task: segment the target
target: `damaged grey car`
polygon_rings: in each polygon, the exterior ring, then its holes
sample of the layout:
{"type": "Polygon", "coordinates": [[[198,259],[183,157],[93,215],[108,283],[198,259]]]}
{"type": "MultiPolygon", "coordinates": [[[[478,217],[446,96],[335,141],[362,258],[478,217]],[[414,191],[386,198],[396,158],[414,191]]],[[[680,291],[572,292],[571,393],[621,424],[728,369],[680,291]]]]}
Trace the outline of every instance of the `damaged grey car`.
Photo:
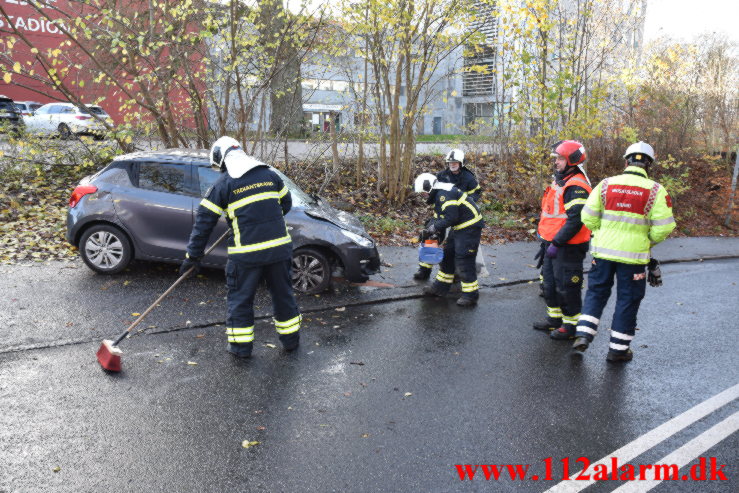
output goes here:
{"type": "MultiPolygon", "coordinates": [[[[67,217],[67,242],[78,248],[84,263],[96,273],[115,274],[124,270],[133,259],[177,263],[183,259],[200,199],[219,176],[219,172],[209,167],[207,150],[170,149],[161,151],[140,152],[119,156],[99,172],[82,180],[71,195],[67,217]]],[[[293,208],[286,216],[286,222],[293,241],[293,287],[301,293],[318,293],[329,287],[333,275],[354,283],[363,283],[380,270],[380,259],[374,242],[356,217],[346,212],[335,209],[319,197],[309,195],[278,170],[272,168],[284,181],[292,194],[293,208]]],[[[224,268],[227,258],[226,246],[222,243],[201,262],[205,267],[224,268]]],[[[212,242],[229,227],[222,217],[211,236],[212,242]]]]}

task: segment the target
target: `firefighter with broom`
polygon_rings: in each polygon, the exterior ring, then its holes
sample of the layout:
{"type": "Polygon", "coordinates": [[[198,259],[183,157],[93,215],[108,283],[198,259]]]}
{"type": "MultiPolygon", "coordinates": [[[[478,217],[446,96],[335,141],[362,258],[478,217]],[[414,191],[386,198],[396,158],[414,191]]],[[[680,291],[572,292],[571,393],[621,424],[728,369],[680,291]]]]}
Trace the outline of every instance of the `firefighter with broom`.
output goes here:
{"type": "Polygon", "coordinates": [[[274,312],[273,319],[281,342],[286,352],[298,348],[301,317],[293,292],[291,278],[292,244],[284,219],[292,204],[290,192],[280,177],[265,164],[247,155],[235,139],[224,135],[214,143],[210,152],[210,164],[223,173],[201,201],[190,238],[185,259],[181,264],[180,273],[186,273],[192,266],[197,273],[208,238],[221,216],[226,214],[233,236],[229,239],[226,281],[228,286],[226,331],[228,340],[228,351],[237,357],[246,358],[251,356],[254,337],[254,315],[253,304],[259,281],[264,280],[271,294],[274,312]]]}

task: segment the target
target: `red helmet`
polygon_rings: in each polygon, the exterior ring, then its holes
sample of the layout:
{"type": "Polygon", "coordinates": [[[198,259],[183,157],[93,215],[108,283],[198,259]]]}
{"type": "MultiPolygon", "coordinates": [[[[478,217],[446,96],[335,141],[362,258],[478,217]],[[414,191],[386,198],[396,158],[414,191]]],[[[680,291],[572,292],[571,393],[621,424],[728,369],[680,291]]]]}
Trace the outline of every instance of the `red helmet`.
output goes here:
{"type": "Polygon", "coordinates": [[[565,158],[568,166],[575,166],[583,163],[586,159],[586,154],[584,146],[579,142],[572,140],[559,141],[559,142],[552,146],[553,152],[550,156],[554,157],[561,156],[565,158]]]}

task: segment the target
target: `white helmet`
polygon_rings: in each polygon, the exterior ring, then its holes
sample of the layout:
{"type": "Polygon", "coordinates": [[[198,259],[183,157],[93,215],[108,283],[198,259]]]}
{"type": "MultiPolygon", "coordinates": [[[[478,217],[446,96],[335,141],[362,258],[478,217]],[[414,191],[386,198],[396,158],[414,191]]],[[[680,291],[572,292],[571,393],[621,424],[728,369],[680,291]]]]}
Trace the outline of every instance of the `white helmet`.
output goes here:
{"type": "Polygon", "coordinates": [[[254,167],[268,165],[246,154],[241,147],[238,141],[228,136],[223,136],[216,141],[211,148],[210,157],[211,166],[218,169],[222,172],[226,170],[231,178],[239,178],[254,167]]]}
{"type": "Polygon", "coordinates": [[[414,184],[414,191],[418,193],[423,192],[430,192],[437,180],[437,178],[435,175],[425,172],[427,173],[422,173],[416,177],[414,184]]]}
{"type": "Polygon", "coordinates": [[[459,162],[460,164],[464,164],[464,158],[465,156],[463,151],[459,149],[453,149],[446,155],[445,160],[446,162],[453,161],[459,162]]]}
{"type": "Polygon", "coordinates": [[[234,150],[241,150],[241,145],[237,140],[228,136],[223,136],[216,140],[216,141],[211,148],[210,153],[210,162],[212,167],[217,168],[223,171],[225,166],[225,158],[228,153],[234,150]]]}
{"type": "Polygon", "coordinates": [[[642,141],[633,144],[628,147],[623,157],[629,161],[629,157],[633,156],[633,161],[636,161],[650,163],[655,160],[654,151],[652,147],[648,144],[642,141]],[[648,158],[648,161],[643,158],[648,158]]]}

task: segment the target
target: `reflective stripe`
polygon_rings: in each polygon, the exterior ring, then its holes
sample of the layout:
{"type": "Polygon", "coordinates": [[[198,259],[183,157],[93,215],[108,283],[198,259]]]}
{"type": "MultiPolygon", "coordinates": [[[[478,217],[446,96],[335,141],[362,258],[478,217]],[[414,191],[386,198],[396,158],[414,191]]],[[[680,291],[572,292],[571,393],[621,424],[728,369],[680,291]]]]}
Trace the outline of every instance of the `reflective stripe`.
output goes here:
{"type": "Polygon", "coordinates": [[[254,339],[253,326],[245,328],[226,328],[226,333],[228,337],[228,343],[245,343],[252,342],[254,339]]]}
{"type": "Polygon", "coordinates": [[[437,281],[445,283],[449,283],[451,284],[453,282],[454,276],[453,274],[446,274],[440,271],[437,274],[436,279],[437,281]]]}
{"type": "Polygon", "coordinates": [[[577,326],[576,330],[579,332],[588,334],[592,335],[596,335],[598,331],[594,329],[589,327],[583,326],[577,326]]]}
{"type": "Polygon", "coordinates": [[[479,184],[478,186],[467,192],[468,194],[472,194],[481,188],[479,184]]]}
{"type": "Polygon", "coordinates": [[[562,316],[561,308],[557,307],[547,307],[547,313],[550,318],[562,318],[563,314],[562,316]]]}
{"type": "Polygon", "coordinates": [[[542,217],[546,218],[565,219],[568,217],[566,213],[558,214],[553,214],[542,212],[542,217]]]}
{"type": "Polygon", "coordinates": [[[588,214],[596,217],[600,217],[602,213],[601,211],[596,211],[592,209],[588,206],[587,205],[583,207],[582,211],[583,211],[588,214]]]}
{"type": "Polygon", "coordinates": [[[482,220],[482,216],[478,216],[474,218],[458,225],[453,227],[454,230],[459,230],[474,224],[482,220]]]}
{"type": "Polygon", "coordinates": [[[673,216],[670,216],[670,217],[662,219],[652,220],[651,223],[654,226],[660,226],[675,223],[675,220],[673,216]]]}
{"type": "Polygon", "coordinates": [[[457,200],[449,200],[444,203],[441,208],[442,212],[447,206],[452,205],[459,205],[459,201],[457,200]]]}
{"type": "Polygon", "coordinates": [[[612,337],[623,340],[630,341],[634,339],[634,335],[629,335],[611,330],[611,337],[612,337]]]}
{"type": "MultiPolygon", "coordinates": [[[[247,245],[231,247],[228,248],[228,254],[253,252],[275,247],[286,244],[291,242],[291,238],[288,233],[286,236],[264,242],[247,245]]],[[[237,237],[237,229],[235,228],[234,236],[237,237]]]]}
{"type": "Polygon", "coordinates": [[[578,323],[579,314],[573,316],[569,316],[563,315],[563,322],[567,324],[574,325],[578,323]]]}
{"type": "Polygon", "coordinates": [[[282,198],[289,192],[289,188],[288,190],[287,186],[284,186],[282,190],[278,193],[278,197],[281,199],[282,198]]]}
{"type": "Polygon", "coordinates": [[[565,210],[567,210],[573,206],[576,205],[581,204],[585,204],[587,199],[581,198],[576,198],[578,199],[574,199],[569,202],[565,203],[564,206],[565,210]]]}
{"type": "Polygon", "coordinates": [[[433,267],[432,264],[430,264],[423,262],[419,262],[419,266],[422,267],[431,269],[433,267]]]}
{"type": "MultiPolygon", "coordinates": [[[[235,247],[241,247],[241,239],[240,230],[238,224],[238,219],[235,215],[234,217],[233,215],[232,220],[233,238],[235,247]]],[[[233,247],[228,247],[231,248],[233,247]]]]}
{"type": "Polygon", "coordinates": [[[617,222],[623,222],[640,225],[648,225],[649,223],[648,219],[643,218],[628,216],[623,216],[607,213],[602,214],[602,219],[617,222]]]}
{"type": "Polygon", "coordinates": [[[621,351],[625,351],[629,349],[629,346],[627,345],[616,344],[612,342],[610,342],[609,345],[610,348],[616,350],[621,351]]]}
{"type": "Polygon", "coordinates": [[[462,292],[470,292],[474,291],[479,290],[479,286],[477,281],[475,281],[470,283],[466,283],[462,282],[461,284],[462,292]]]}
{"type": "Polygon", "coordinates": [[[275,199],[279,200],[280,196],[277,192],[264,192],[262,193],[256,194],[239,200],[228,205],[227,211],[230,217],[234,218],[234,211],[239,208],[254,202],[270,199],[275,199]]]}
{"type": "Polygon", "coordinates": [[[200,203],[200,205],[213,212],[221,216],[224,212],[224,210],[215,204],[210,201],[206,199],[202,199],[200,203]]]}
{"type": "Polygon", "coordinates": [[[631,252],[612,249],[600,247],[593,245],[591,248],[591,253],[596,255],[596,253],[626,258],[640,260],[649,260],[650,256],[650,252],[631,252]]]}
{"type": "Polygon", "coordinates": [[[600,324],[599,323],[599,319],[595,317],[588,315],[584,314],[580,314],[579,320],[592,323],[596,325],[600,324]]]}
{"type": "Polygon", "coordinates": [[[290,334],[296,332],[300,329],[300,325],[302,320],[302,315],[299,315],[289,320],[282,322],[274,320],[275,326],[276,331],[281,335],[290,334]]]}

